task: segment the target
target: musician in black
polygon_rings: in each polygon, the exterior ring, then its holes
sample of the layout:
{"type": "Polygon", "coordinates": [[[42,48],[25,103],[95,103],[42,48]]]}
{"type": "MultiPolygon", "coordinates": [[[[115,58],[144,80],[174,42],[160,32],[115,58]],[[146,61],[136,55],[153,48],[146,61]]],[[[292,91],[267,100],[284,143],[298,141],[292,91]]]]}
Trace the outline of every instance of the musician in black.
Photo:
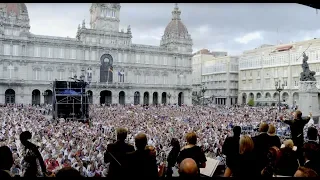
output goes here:
{"type": "Polygon", "coordinates": [[[134,146],[133,146],[129,144],[125,143],[125,141],[127,137],[127,130],[124,128],[118,128],[116,131],[117,136],[117,140],[115,143],[109,144],[108,143],[107,149],[104,155],[104,159],[105,163],[111,162],[110,163],[108,175],[108,178],[120,178],[125,176],[126,166],[126,162],[127,162],[126,158],[126,154],[134,151],[134,146]]]}
{"type": "Polygon", "coordinates": [[[22,164],[24,168],[24,177],[33,177],[46,176],[47,174],[46,167],[42,157],[38,149],[39,147],[28,141],[32,138],[32,134],[28,131],[25,131],[20,134],[20,138],[21,144],[25,147],[24,152],[23,162],[22,164]]]}

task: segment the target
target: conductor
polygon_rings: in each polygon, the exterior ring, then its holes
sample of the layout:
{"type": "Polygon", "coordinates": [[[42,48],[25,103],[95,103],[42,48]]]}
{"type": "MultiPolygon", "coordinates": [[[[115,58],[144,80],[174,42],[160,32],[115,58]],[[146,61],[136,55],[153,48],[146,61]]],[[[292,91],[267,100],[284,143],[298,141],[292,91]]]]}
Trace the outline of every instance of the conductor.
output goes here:
{"type": "Polygon", "coordinates": [[[308,123],[312,116],[312,114],[310,113],[307,119],[302,119],[302,112],[298,110],[294,112],[294,120],[284,120],[284,123],[288,124],[290,127],[291,132],[291,136],[295,146],[300,147],[303,145],[304,141],[304,137],[303,132],[304,126],[308,123]]]}
{"type": "MultiPolygon", "coordinates": [[[[295,146],[297,146],[297,152],[299,159],[301,165],[303,160],[302,153],[302,147],[304,143],[304,137],[303,132],[304,126],[308,123],[312,116],[312,114],[310,113],[307,119],[302,119],[302,112],[298,110],[294,112],[294,120],[284,120],[283,122],[289,125],[290,127],[291,133],[291,137],[293,141],[295,146]]],[[[283,120],[283,117],[280,118],[283,120]]]]}

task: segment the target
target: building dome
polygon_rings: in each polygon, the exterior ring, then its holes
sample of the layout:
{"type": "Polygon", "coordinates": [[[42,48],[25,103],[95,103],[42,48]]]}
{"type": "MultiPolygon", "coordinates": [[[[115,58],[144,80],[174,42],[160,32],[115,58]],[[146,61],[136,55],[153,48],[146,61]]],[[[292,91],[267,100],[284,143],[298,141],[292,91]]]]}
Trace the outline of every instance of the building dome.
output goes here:
{"type": "Polygon", "coordinates": [[[164,36],[167,37],[165,36],[169,37],[171,35],[178,35],[178,37],[184,37],[188,35],[188,31],[186,27],[182,22],[180,17],[181,13],[176,3],[174,10],[172,12],[172,19],[170,23],[169,23],[165,29],[164,36]]]}
{"type": "Polygon", "coordinates": [[[12,16],[20,17],[22,15],[27,15],[28,17],[28,13],[26,5],[23,3],[0,3],[0,10],[5,13],[9,16],[11,15],[12,16]]]}

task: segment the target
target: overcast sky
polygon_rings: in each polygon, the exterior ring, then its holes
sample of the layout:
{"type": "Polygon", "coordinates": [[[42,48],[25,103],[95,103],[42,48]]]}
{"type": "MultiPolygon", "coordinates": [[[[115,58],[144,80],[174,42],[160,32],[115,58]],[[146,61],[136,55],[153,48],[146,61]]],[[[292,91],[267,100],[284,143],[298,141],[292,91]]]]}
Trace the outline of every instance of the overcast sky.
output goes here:
{"type": "MultiPolygon", "coordinates": [[[[320,37],[320,11],[318,15],[315,9],[305,6],[297,4],[223,4],[206,3],[192,4],[182,3],[178,5],[182,12],[181,17],[188,30],[191,35],[194,44],[193,49],[195,51],[204,48],[215,51],[226,51],[231,55],[239,55],[245,50],[253,49],[263,44],[276,44],[280,42],[285,43],[305,40],[320,37]]],[[[27,3],[32,34],[68,37],[75,37],[78,25],[85,19],[88,28],[89,27],[90,15],[89,11],[91,4],[83,3],[76,4],[42,3],[37,3],[31,4],[27,3]]],[[[121,3],[120,21],[121,27],[125,29],[129,25],[131,25],[133,36],[133,43],[140,44],[159,45],[165,28],[171,19],[171,12],[174,7],[173,3],[169,4],[165,3],[160,4],[152,3],[137,4],[129,3],[121,3]]]]}

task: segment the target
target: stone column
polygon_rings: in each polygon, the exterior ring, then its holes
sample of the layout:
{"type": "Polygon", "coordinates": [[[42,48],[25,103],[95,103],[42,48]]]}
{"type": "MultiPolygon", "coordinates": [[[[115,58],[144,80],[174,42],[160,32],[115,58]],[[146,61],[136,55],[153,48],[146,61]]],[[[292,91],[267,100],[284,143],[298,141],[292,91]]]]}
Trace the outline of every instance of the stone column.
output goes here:
{"type": "Polygon", "coordinates": [[[299,98],[298,109],[302,112],[302,116],[304,117],[308,116],[309,113],[312,113],[314,117],[319,116],[320,114],[319,110],[318,95],[318,88],[316,87],[317,83],[316,81],[300,81],[299,92],[299,98]]]}

